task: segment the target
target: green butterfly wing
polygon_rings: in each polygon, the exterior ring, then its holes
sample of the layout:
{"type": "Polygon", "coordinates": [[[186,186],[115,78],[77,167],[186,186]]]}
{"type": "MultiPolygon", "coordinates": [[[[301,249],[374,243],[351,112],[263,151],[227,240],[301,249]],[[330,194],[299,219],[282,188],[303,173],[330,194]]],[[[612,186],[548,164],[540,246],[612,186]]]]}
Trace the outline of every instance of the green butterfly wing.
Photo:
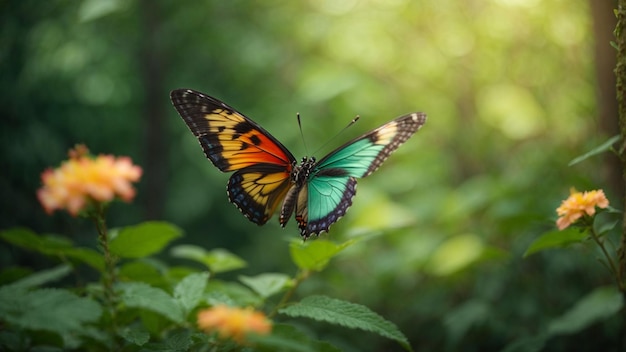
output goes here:
{"type": "Polygon", "coordinates": [[[426,115],[422,113],[413,113],[398,118],[347,143],[329,154],[317,163],[310,174],[308,180],[308,187],[304,187],[299,192],[307,192],[307,206],[296,206],[296,218],[298,219],[301,235],[305,238],[328,230],[331,225],[344,215],[352,203],[352,199],[356,193],[356,178],[366,177],[376,170],[388,157],[394,151],[417,131],[426,122],[426,115]]]}

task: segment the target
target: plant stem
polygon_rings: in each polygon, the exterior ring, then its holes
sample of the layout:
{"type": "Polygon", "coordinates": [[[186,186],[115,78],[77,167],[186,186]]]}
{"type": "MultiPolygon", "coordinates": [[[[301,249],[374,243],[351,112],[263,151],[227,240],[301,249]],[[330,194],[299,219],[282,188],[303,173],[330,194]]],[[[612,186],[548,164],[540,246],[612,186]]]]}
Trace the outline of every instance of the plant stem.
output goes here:
{"type": "Polygon", "coordinates": [[[95,224],[98,234],[98,240],[103,252],[105,264],[105,268],[102,279],[103,281],[104,296],[105,304],[108,308],[111,321],[111,325],[114,331],[116,330],[116,309],[115,311],[116,298],[114,290],[114,284],[116,280],[115,267],[115,259],[111,254],[109,248],[109,240],[105,217],[105,205],[95,201],[95,210],[92,214],[92,218],[95,224]]]}
{"type": "Polygon", "coordinates": [[[273,309],[268,316],[270,318],[277,314],[278,310],[287,304],[293,294],[300,284],[310,276],[311,272],[309,270],[299,271],[294,279],[294,283],[292,287],[284,294],[280,302],[273,309]]]}
{"type": "MultiPolygon", "coordinates": [[[[616,41],[615,42],[617,50],[617,62],[615,70],[616,78],[616,97],[618,102],[619,122],[619,126],[621,138],[621,144],[619,150],[619,155],[622,165],[622,177],[626,185],[626,31],[624,31],[626,24],[626,0],[619,0],[616,12],[617,20],[617,24],[614,32],[616,41]]],[[[626,277],[626,210],[623,216],[621,241],[617,251],[618,257],[618,266],[617,270],[619,279],[626,277]]],[[[626,295],[625,283],[622,281],[618,284],[622,292],[626,295]]],[[[624,192],[624,199],[623,204],[626,204],[626,192],[624,192]]]]}
{"type": "Polygon", "coordinates": [[[615,264],[613,258],[609,254],[604,244],[600,237],[596,232],[593,226],[589,226],[590,230],[591,236],[601,249],[605,257],[611,271],[615,277],[617,282],[618,287],[620,291],[624,292],[624,285],[620,271],[615,264]]]}

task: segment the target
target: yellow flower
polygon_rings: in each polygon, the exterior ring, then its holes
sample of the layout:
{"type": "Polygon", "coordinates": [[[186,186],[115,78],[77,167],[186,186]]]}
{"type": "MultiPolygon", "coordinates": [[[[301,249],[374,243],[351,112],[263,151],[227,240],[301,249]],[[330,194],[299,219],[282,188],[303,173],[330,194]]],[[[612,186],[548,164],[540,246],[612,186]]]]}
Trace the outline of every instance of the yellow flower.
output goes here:
{"type": "Polygon", "coordinates": [[[255,311],[251,308],[243,309],[224,305],[220,305],[198,312],[198,327],[208,333],[216,331],[221,338],[229,338],[241,344],[245,342],[246,335],[250,333],[255,333],[261,335],[270,334],[272,326],[271,323],[262,312],[255,311]]]}
{"type": "Polygon", "coordinates": [[[38,199],[48,214],[58,209],[67,209],[69,213],[75,216],[87,205],[89,201],[106,202],[113,200],[116,196],[128,202],[136,195],[131,182],[137,182],[141,176],[142,168],[132,164],[131,158],[125,157],[115,157],[111,155],[100,155],[94,158],[87,155],[88,151],[82,144],[69,151],[70,159],[66,161],[57,169],[48,169],[41,174],[43,186],[37,192],[38,199]]]}
{"type": "Polygon", "coordinates": [[[559,218],[556,223],[559,230],[565,229],[584,215],[593,216],[595,213],[595,207],[604,208],[608,208],[609,202],[604,193],[603,190],[596,190],[585,192],[577,192],[572,188],[569,198],[563,201],[560,207],[556,209],[559,218]]]}

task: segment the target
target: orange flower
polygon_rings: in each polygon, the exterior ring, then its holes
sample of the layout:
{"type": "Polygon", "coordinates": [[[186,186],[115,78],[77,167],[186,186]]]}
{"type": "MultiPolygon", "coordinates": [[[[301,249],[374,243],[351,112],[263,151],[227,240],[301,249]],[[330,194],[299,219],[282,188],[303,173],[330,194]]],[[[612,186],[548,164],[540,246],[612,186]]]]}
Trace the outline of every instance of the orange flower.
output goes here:
{"type": "Polygon", "coordinates": [[[198,327],[208,333],[216,331],[221,338],[229,338],[241,344],[245,343],[245,336],[249,333],[254,333],[262,335],[269,334],[272,327],[271,323],[262,312],[254,311],[252,308],[242,309],[234,307],[229,307],[225,305],[220,305],[198,312],[198,327]]]}
{"type": "Polygon", "coordinates": [[[135,191],[131,183],[139,180],[142,172],[141,168],[132,164],[131,158],[125,157],[115,157],[111,155],[100,155],[94,158],[87,155],[88,151],[82,144],[69,151],[70,159],[66,161],[57,169],[48,169],[41,174],[43,186],[37,192],[38,199],[48,214],[58,209],[66,209],[75,217],[86,205],[91,200],[99,202],[109,202],[117,196],[128,203],[135,195],[135,191]]]}
{"type": "Polygon", "coordinates": [[[559,218],[556,223],[559,230],[565,229],[584,215],[593,216],[595,213],[595,207],[604,208],[608,208],[609,202],[602,190],[596,190],[585,192],[577,192],[572,188],[569,198],[563,201],[560,207],[556,209],[559,218]]]}

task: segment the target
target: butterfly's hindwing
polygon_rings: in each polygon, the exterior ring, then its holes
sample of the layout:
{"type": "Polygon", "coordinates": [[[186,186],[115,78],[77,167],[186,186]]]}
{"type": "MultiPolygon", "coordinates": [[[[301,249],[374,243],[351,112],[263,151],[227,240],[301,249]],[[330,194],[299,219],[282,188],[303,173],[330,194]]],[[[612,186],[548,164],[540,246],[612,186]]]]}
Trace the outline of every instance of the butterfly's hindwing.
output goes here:
{"type": "Polygon", "coordinates": [[[290,186],[289,179],[290,174],[275,165],[269,164],[265,164],[250,167],[237,171],[230,177],[228,185],[228,195],[231,202],[251,221],[259,225],[266,223],[285,196],[290,186]]]}
{"type": "Polygon", "coordinates": [[[352,200],[356,193],[356,179],[353,177],[340,177],[318,176],[311,179],[308,184],[307,218],[303,221],[299,221],[300,233],[305,239],[312,235],[328,231],[331,225],[341,218],[352,204],[352,200]]]}

